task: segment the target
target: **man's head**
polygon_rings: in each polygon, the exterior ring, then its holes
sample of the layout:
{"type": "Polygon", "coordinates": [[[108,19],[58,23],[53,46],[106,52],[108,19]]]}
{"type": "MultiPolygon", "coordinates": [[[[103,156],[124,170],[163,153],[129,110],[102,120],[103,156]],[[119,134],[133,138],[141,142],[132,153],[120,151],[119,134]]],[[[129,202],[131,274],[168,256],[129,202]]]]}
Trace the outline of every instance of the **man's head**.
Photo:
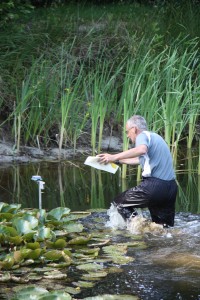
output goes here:
{"type": "Polygon", "coordinates": [[[126,133],[128,138],[133,142],[135,142],[136,136],[141,132],[145,130],[147,130],[147,125],[146,121],[143,117],[138,115],[134,115],[129,119],[128,120],[126,124],[126,133]]]}

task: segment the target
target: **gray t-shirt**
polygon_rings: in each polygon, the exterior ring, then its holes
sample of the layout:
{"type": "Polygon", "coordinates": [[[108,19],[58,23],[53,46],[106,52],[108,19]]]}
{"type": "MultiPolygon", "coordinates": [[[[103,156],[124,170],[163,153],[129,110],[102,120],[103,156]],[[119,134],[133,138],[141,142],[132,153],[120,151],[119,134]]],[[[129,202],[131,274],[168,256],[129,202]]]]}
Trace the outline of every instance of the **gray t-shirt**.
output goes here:
{"type": "Polygon", "coordinates": [[[169,148],[167,144],[161,136],[156,133],[147,131],[142,131],[136,138],[135,146],[144,145],[146,145],[148,148],[147,154],[143,155],[139,157],[141,168],[142,166],[143,174],[141,174],[145,177],[155,177],[164,180],[170,180],[175,179],[175,174],[173,166],[173,162],[171,154],[169,148]]]}

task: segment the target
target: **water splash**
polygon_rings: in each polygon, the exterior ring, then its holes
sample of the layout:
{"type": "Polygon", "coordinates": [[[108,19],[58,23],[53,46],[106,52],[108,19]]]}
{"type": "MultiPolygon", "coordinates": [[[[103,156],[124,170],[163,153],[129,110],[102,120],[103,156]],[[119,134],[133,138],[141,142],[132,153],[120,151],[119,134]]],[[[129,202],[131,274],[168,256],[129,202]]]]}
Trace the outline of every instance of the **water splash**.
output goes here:
{"type": "Polygon", "coordinates": [[[130,220],[127,224],[127,230],[128,230],[133,234],[144,234],[149,233],[157,235],[158,234],[166,234],[166,229],[164,229],[162,225],[152,222],[140,215],[138,215],[130,220]]]}
{"type": "Polygon", "coordinates": [[[123,218],[119,213],[116,207],[112,204],[111,203],[111,207],[108,209],[107,214],[109,217],[109,221],[107,221],[105,225],[106,227],[110,227],[114,229],[125,229],[127,226],[127,224],[123,218]]]}
{"type": "Polygon", "coordinates": [[[126,229],[132,233],[133,234],[146,234],[144,233],[161,234],[166,233],[166,229],[163,228],[163,226],[150,221],[144,217],[143,216],[142,214],[137,215],[139,216],[134,217],[130,220],[125,221],[121,215],[119,213],[116,207],[112,204],[111,203],[111,207],[108,209],[107,214],[109,217],[109,221],[107,221],[106,226],[106,227],[110,227],[114,229],[126,229]]]}

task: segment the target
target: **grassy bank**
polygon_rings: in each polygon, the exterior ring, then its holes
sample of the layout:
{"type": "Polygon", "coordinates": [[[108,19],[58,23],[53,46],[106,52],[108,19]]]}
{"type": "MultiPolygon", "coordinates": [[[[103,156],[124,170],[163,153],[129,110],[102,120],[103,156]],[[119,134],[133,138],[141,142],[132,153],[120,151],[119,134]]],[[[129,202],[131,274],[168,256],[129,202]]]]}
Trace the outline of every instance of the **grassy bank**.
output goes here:
{"type": "MultiPolygon", "coordinates": [[[[1,118],[0,131],[6,123],[11,129],[16,149],[19,150],[21,143],[41,147],[47,147],[56,144],[60,149],[68,146],[76,148],[78,143],[91,143],[92,149],[100,151],[102,135],[105,130],[110,134],[115,130],[123,129],[125,120],[133,114],[140,114],[145,116],[149,124],[149,128],[162,134],[171,148],[172,152],[176,156],[179,144],[185,143],[189,149],[194,145],[198,132],[200,105],[199,67],[199,6],[194,7],[187,1],[182,7],[169,6],[143,6],[136,3],[132,4],[87,6],[71,5],[61,7],[39,9],[32,13],[29,18],[21,20],[0,32],[0,55],[1,81],[0,100],[1,118]]],[[[126,137],[124,132],[124,142],[126,137]]]]}

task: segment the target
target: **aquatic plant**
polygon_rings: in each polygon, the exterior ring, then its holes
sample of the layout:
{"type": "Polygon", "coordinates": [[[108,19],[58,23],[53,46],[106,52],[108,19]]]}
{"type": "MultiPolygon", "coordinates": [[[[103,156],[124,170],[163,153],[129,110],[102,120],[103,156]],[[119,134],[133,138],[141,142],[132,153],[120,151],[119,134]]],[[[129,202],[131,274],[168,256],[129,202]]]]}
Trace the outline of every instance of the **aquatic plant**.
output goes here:
{"type": "MultiPolygon", "coordinates": [[[[69,208],[63,207],[58,207],[47,212],[43,209],[21,209],[21,204],[8,204],[0,202],[0,240],[1,244],[0,269],[4,272],[0,272],[0,282],[24,283],[28,284],[34,281],[59,280],[66,284],[67,273],[69,266],[73,268],[75,273],[79,270],[86,272],[76,283],[72,282],[71,284],[77,286],[81,292],[81,287],[90,287],[94,286],[93,279],[98,280],[106,276],[109,272],[109,265],[106,265],[107,261],[120,265],[135,260],[131,257],[125,256],[129,245],[121,246],[119,248],[114,245],[105,246],[112,242],[107,233],[107,239],[103,238],[104,234],[98,232],[98,230],[93,230],[91,235],[81,223],[81,219],[90,216],[91,212],[71,212],[69,208]],[[107,253],[107,256],[100,256],[100,249],[107,253]],[[118,249],[117,255],[113,255],[113,249],[118,249]],[[27,271],[23,273],[23,266],[29,267],[27,271]],[[100,264],[103,260],[105,264],[100,264]],[[94,276],[93,272],[97,273],[94,276]]],[[[39,289],[33,290],[36,294],[45,291],[39,289]]],[[[69,295],[61,294],[61,298],[66,297],[70,299],[69,295]]],[[[136,247],[140,247],[141,241],[137,243],[136,247]]],[[[23,289],[19,292],[23,295],[23,289]]],[[[28,290],[32,289],[31,285],[28,290]]]]}

